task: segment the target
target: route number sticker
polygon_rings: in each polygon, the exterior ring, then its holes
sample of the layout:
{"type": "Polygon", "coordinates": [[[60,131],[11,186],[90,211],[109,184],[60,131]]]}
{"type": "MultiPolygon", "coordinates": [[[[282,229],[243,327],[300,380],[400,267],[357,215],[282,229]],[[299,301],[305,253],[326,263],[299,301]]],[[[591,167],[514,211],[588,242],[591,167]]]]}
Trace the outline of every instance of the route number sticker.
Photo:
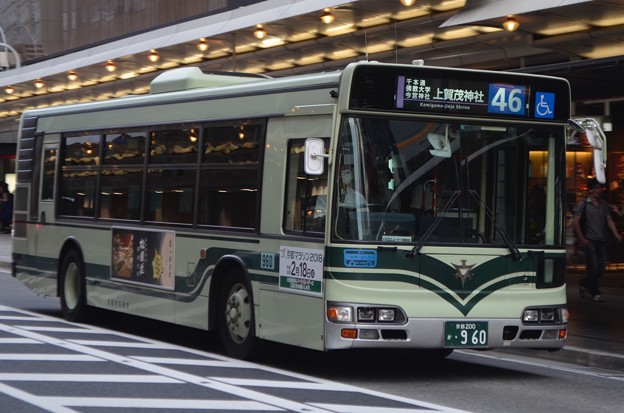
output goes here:
{"type": "Polygon", "coordinates": [[[308,294],[318,295],[322,294],[323,272],[324,255],[323,250],[301,248],[286,246],[280,246],[279,273],[279,285],[280,289],[293,290],[308,294]]]}

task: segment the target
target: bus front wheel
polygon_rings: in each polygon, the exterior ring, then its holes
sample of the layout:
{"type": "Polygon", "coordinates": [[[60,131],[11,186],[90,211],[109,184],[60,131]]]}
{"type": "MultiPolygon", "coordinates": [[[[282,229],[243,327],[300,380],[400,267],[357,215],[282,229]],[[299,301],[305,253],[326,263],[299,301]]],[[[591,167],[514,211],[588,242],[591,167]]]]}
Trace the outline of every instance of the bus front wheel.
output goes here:
{"type": "Polygon", "coordinates": [[[87,316],[88,307],[86,300],[86,292],[85,275],[83,270],[84,266],[80,254],[74,250],[70,250],[63,258],[60,274],[60,281],[59,285],[61,308],[63,316],[69,321],[76,322],[86,321],[87,316]]]}
{"type": "Polygon", "coordinates": [[[218,329],[222,344],[227,354],[232,357],[243,359],[251,358],[255,352],[257,345],[253,304],[250,285],[243,273],[239,270],[234,269],[229,271],[222,283],[219,296],[219,307],[218,311],[219,325],[218,329]]]}

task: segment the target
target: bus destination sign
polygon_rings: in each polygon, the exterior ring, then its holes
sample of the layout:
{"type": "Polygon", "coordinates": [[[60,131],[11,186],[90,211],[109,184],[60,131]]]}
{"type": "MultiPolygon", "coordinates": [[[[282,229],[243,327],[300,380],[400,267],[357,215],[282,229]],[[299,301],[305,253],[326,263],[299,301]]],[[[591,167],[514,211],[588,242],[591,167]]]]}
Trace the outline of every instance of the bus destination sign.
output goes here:
{"type": "Polygon", "coordinates": [[[529,112],[530,89],[523,85],[491,83],[464,82],[461,87],[455,87],[443,86],[438,79],[429,79],[422,77],[414,77],[398,76],[396,105],[397,109],[403,109],[419,112],[433,112],[500,115],[507,115],[521,117],[531,116],[540,119],[554,119],[555,94],[551,92],[536,91],[533,114],[529,112]]]}
{"type": "Polygon", "coordinates": [[[526,76],[514,73],[477,71],[419,66],[398,68],[372,64],[368,66],[357,67],[353,75],[348,108],[354,110],[403,112],[425,114],[454,115],[472,117],[516,119],[566,122],[570,114],[570,90],[568,82],[564,79],[542,76],[526,76]]]}

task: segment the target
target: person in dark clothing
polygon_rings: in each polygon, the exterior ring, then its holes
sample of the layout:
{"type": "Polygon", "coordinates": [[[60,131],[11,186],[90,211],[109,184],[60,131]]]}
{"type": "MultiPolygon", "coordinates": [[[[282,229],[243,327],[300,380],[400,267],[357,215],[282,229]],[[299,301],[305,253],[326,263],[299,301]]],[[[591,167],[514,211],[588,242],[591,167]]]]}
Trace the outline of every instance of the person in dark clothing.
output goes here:
{"type": "Polygon", "coordinates": [[[579,294],[584,298],[588,293],[594,302],[602,301],[599,288],[599,279],[602,275],[606,264],[606,248],[610,230],[619,243],[622,238],[618,232],[611,216],[611,207],[602,197],[603,186],[594,178],[590,178],[588,182],[589,195],[577,205],[573,220],[573,226],[576,234],[585,252],[586,262],[586,277],[580,281],[579,294]]]}
{"type": "Polygon", "coordinates": [[[1,226],[0,230],[4,233],[10,233],[12,221],[13,209],[13,196],[9,191],[7,183],[2,181],[0,184],[0,220],[1,226]]]}

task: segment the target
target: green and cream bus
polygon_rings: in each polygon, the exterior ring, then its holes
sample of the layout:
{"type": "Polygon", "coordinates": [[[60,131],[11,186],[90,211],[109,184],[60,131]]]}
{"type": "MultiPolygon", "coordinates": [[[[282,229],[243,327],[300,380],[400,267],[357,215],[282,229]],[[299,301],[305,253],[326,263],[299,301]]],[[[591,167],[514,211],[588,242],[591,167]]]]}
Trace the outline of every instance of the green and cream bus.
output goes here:
{"type": "Polygon", "coordinates": [[[59,297],[65,318],[81,322],[96,307],[218,332],[228,355],[248,358],[263,339],[322,351],[359,348],[428,349],[443,356],[458,348],[563,348],[567,330],[565,282],[565,165],[566,131],[570,114],[570,88],[566,80],[532,75],[365,62],[358,62],[341,71],[277,78],[202,73],[197,67],[167,71],[152,80],[150,94],[105,101],[32,110],[24,113],[20,122],[14,220],[13,274],[35,293],[59,297]]]}

